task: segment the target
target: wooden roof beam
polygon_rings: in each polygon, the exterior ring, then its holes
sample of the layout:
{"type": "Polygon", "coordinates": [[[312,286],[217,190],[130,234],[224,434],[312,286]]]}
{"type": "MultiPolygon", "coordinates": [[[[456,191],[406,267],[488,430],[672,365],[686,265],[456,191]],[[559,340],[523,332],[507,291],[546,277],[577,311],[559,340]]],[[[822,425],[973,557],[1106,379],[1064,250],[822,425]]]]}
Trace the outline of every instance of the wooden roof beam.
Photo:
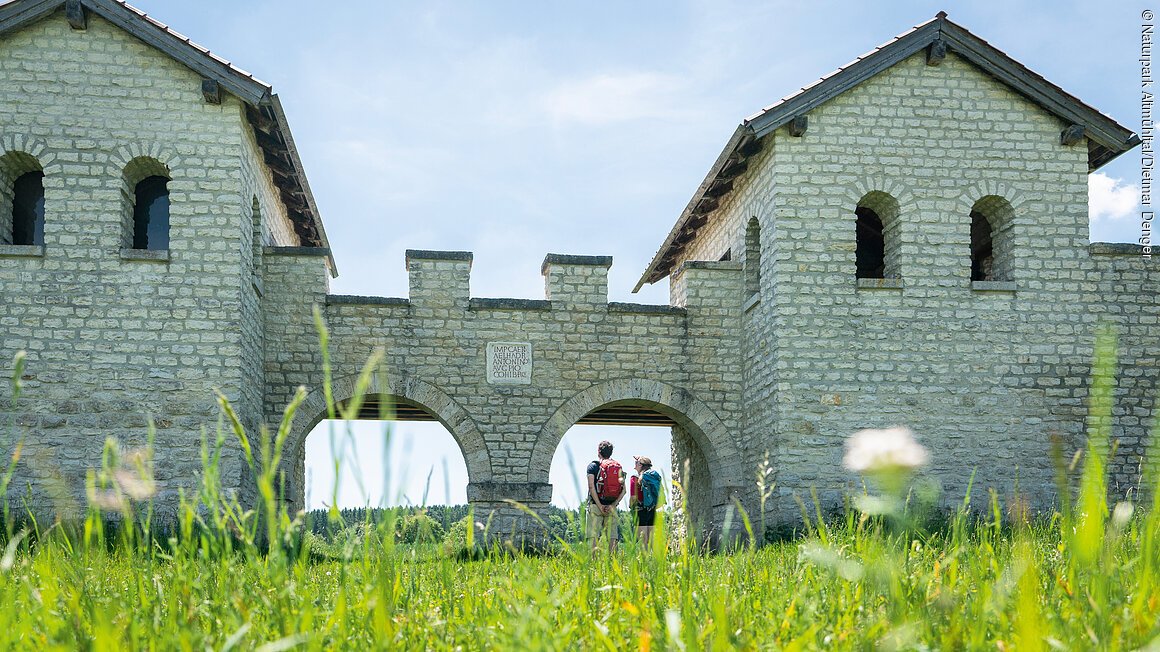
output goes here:
{"type": "Polygon", "coordinates": [[[737,150],[740,154],[746,157],[750,157],[758,153],[762,150],[763,146],[761,139],[759,138],[750,137],[750,138],[739,146],[737,150]]]}
{"type": "Polygon", "coordinates": [[[720,179],[732,179],[747,171],[748,166],[747,159],[742,158],[730,164],[722,170],[719,176],[720,179]]]}
{"type": "Polygon", "coordinates": [[[87,14],[81,0],[66,0],[65,5],[65,15],[70,27],[74,30],[82,31],[87,29],[87,14]]]}
{"type": "Polygon", "coordinates": [[[717,198],[705,197],[700,201],[695,210],[696,213],[709,213],[715,210],[719,207],[719,202],[717,198]]]}
{"type": "Polygon", "coordinates": [[[940,39],[936,39],[929,45],[927,53],[927,66],[939,66],[945,59],[947,52],[947,41],[940,39]]]}
{"type": "Polygon", "coordinates": [[[715,199],[725,195],[732,191],[733,187],[733,183],[732,180],[727,180],[721,181],[719,180],[706,191],[705,196],[711,198],[715,199]]]}

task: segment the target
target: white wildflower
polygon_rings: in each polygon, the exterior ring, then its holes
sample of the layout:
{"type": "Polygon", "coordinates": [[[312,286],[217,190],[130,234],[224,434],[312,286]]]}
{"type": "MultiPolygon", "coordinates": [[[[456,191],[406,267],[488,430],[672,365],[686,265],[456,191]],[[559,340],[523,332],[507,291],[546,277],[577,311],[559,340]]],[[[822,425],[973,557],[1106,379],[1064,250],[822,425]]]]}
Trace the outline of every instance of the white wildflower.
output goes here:
{"type": "Polygon", "coordinates": [[[156,486],[152,478],[147,477],[135,470],[121,468],[114,472],[114,478],[117,486],[134,501],[143,501],[156,494],[156,486]]]}
{"type": "Polygon", "coordinates": [[[1134,506],[1132,502],[1128,501],[1117,502],[1114,508],[1111,519],[1113,528],[1117,530],[1123,530],[1129,522],[1134,512],[1134,506]]]}
{"type": "Polygon", "coordinates": [[[874,475],[888,473],[909,472],[925,465],[928,461],[928,452],[915,439],[911,430],[905,427],[896,426],[888,429],[868,429],[857,432],[847,440],[844,467],[855,472],[874,475]]]}
{"type": "Polygon", "coordinates": [[[128,504],[125,500],[124,496],[121,492],[112,490],[104,490],[91,492],[88,501],[102,511],[122,511],[127,508],[128,504]]]}

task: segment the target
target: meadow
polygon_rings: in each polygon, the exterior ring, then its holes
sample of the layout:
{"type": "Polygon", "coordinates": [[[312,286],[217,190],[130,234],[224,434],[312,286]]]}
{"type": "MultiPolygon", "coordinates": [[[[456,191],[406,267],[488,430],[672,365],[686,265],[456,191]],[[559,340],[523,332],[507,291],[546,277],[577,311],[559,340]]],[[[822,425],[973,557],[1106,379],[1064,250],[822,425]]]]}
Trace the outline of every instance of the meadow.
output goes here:
{"type": "MultiPolygon", "coordinates": [[[[0,498],[5,506],[0,541],[0,649],[168,650],[412,649],[455,650],[733,650],[780,649],[1017,650],[1160,649],[1160,509],[1150,503],[1155,484],[1109,503],[1106,482],[1115,347],[1106,345],[1092,382],[1093,427],[1084,450],[1061,470],[1061,502],[1052,513],[1031,514],[1004,503],[996,493],[979,487],[947,509],[933,510],[910,491],[923,459],[887,448],[871,463],[850,467],[866,477],[866,493],[851,497],[845,512],[827,517],[805,497],[798,536],[765,543],[757,518],[737,510],[735,545],[711,553],[693,537],[666,526],[647,550],[628,540],[611,555],[561,536],[550,548],[524,553],[461,519],[437,537],[423,535],[414,511],[363,512],[356,519],[332,509],[323,526],[278,507],[275,472],[293,402],[281,430],[264,437],[245,432],[225,398],[220,398],[223,425],[203,446],[205,471],[199,493],[184,497],[174,524],[153,523],[150,454],[123,452],[110,440],[102,465],[90,475],[88,514],[74,523],[39,523],[16,511],[6,496],[21,451],[18,444],[0,474],[0,498]],[[259,509],[247,510],[219,489],[216,458],[229,438],[244,450],[261,499],[259,509]]],[[[12,396],[19,397],[23,360],[17,357],[12,396]]]]}

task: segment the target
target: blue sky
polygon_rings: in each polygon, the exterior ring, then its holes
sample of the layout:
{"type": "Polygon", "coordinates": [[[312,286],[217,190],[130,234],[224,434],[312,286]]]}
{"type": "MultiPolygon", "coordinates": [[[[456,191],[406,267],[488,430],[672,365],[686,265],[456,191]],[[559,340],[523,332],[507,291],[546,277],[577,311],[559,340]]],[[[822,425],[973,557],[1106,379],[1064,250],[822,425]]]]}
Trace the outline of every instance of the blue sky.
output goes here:
{"type": "MultiPolygon", "coordinates": [[[[274,86],[282,98],[339,266],[333,293],[406,296],[405,248],[469,250],[475,252],[472,295],[542,298],[541,260],[549,252],[615,256],[610,276],[610,300],[666,303],[667,287],[661,283],[632,296],[631,289],[739,120],[940,11],[1032,69],[1138,132],[1140,2],[752,2],[727,0],[612,3],[307,1],[301,0],[134,0],[138,7],[274,86]]],[[[1092,176],[1092,240],[1134,241],[1138,158],[1129,153],[1092,176]]],[[[664,458],[668,435],[642,431],[634,435],[614,431],[629,449],[664,458]]],[[[435,447],[421,424],[397,424],[397,441],[412,435],[443,458],[459,455],[448,435],[435,447]]],[[[311,455],[326,455],[325,435],[313,437],[311,455]]],[[[421,482],[404,493],[421,496],[421,482]]],[[[319,479],[313,495],[327,495],[319,479]]]]}

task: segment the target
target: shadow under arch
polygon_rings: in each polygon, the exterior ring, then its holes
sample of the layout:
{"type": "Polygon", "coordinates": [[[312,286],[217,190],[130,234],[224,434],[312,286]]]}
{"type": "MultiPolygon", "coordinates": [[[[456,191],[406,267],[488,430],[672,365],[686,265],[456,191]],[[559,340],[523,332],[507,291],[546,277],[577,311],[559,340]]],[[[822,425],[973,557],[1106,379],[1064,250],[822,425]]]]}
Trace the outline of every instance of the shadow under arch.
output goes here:
{"type": "MultiPolygon", "coordinates": [[[[447,430],[458,445],[465,461],[469,483],[488,482],[492,480],[491,460],[482,435],[473,419],[453,398],[430,383],[406,374],[391,374],[385,383],[374,377],[363,396],[398,400],[411,404],[437,421],[447,430]]],[[[288,498],[299,506],[303,506],[305,497],[305,445],[307,437],[317,425],[328,417],[325,394],[320,387],[309,393],[296,412],[286,444],[291,467],[285,470],[290,474],[288,498]]],[[[338,406],[355,397],[358,375],[351,375],[333,379],[332,384],[333,399],[338,406]]]]}
{"type": "Polygon", "coordinates": [[[530,460],[529,479],[534,482],[548,477],[553,458],[560,443],[568,430],[587,415],[604,408],[627,406],[643,408],[665,415],[691,437],[709,472],[707,486],[699,486],[694,490],[705,497],[704,508],[695,510],[694,519],[712,520],[712,515],[706,511],[727,504],[742,484],[737,462],[741,460],[739,449],[724,422],[703,402],[686,389],[655,380],[625,378],[594,385],[576,394],[563,403],[542,427],[530,460]]]}

